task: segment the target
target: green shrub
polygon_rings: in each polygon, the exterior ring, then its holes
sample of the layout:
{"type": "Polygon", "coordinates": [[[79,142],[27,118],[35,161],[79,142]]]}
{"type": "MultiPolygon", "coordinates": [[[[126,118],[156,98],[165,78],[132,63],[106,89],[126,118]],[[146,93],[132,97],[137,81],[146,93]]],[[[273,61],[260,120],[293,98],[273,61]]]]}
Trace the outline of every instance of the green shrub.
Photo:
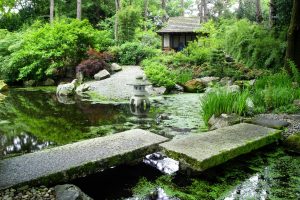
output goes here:
{"type": "Polygon", "coordinates": [[[217,91],[219,92],[214,92],[206,94],[202,97],[201,102],[201,115],[206,125],[208,125],[208,122],[210,118],[214,115],[217,117],[221,115],[223,113],[230,114],[234,113],[240,115],[245,115],[247,112],[247,105],[246,101],[249,96],[249,92],[248,91],[244,91],[240,93],[231,93],[224,91],[217,91]]]}
{"type": "Polygon", "coordinates": [[[144,45],[139,42],[127,42],[119,46],[115,46],[111,48],[110,49],[111,52],[117,57],[120,64],[125,65],[135,65],[140,63],[143,59],[150,58],[156,55],[161,51],[148,46],[146,46],[144,45]]]}
{"type": "Polygon", "coordinates": [[[175,73],[169,70],[165,65],[158,63],[152,62],[154,63],[147,63],[147,64],[144,68],[145,73],[148,79],[155,85],[159,86],[163,86],[169,89],[173,88],[176,83],[175,81],[176,77],[175,73]]]}
{"type": "MultiPolygon", "coordinates": [[[[48,76],[52,76],[57,69],[71,67],[75,66],[86,56],[86,52],[90,47],[99,50],[105,50],[111,43],[110,35],[105,31],[97,31],[85,20],[81,21],[74,19],[64,19],[60,20],[56,20],[53,24],[44,24],[37,22],[23,32],[22,32],[17,44],[19,44],[16,49],[14,43],[7,47],[11,54],[6,59],[8,60],[4,63],[2,58],[0,62],[5,64],[0,66],[1,76],[5,77],[6,81],[11,82],[18,80],[25,80],[32,79],[39,80],[44,79],[48,76]]],[[[7,38],[1,39],[0,43],[6,42],[7,38]]]]}

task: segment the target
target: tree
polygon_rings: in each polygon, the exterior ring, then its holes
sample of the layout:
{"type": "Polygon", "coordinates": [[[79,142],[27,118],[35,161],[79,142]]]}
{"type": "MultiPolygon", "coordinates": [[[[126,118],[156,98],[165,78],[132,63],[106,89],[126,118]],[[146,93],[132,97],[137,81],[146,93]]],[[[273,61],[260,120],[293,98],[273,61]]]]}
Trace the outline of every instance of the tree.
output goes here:
{"type": "Polygon", "coordinates": [[[181,12],[181,16],[184,16],[184,0],[181,0],[180,2],[181,12]]]}
{"type": "Polygon", "coordinates": [[[300,69],[300,23],[300,1],[298,0],[294,0],[293,3],[292,13],[290,25],[288,32],[287,47],[286,56],[286,60],[285,65],[287,68],[288,64],[289,59],[290,60],[294,62],[297,66],[300,72],[300,69]]]}
{"type": "Polygon", "coordinates": [[[261,6],[261,0],[256,0],[256,21],[259,23],[261,23],[263,20],[261,6]]]}
{"type": "Polygon", "coordinates": [[[272,27],[274,26],[276,21],[275,22],[276,13],[275,1],[274,3],[275,0],[270,0],[269,5],[269,26],[272,27]]]}
{"type": "Polygon", "coordinates": [[[199,13],[198,14],[200,18],[200,23],[205,22],[207,22],[208,18],[208,11],[207,4],[207,0],[197,0],[197,5],[199,13]]]}
{"type": "Polygon", "coordinates": [[[114,33],[114,37],[117,42],[118,39],[118,15],[117,17],[118,11],[119,11],[121,7],[121,3],[120,0],[115,0],[115,5],[116,13],[115,18],[114,33]]]}
{"type": "Polygon", "coordinates": [[[50,23],[52,23],[54,19],[54,0],[50,0],[50,23]]]}
{"type": "Polygon", "coordinates": [[[81,0],[77,0],[77,19],[81,20],[81,0]]]}

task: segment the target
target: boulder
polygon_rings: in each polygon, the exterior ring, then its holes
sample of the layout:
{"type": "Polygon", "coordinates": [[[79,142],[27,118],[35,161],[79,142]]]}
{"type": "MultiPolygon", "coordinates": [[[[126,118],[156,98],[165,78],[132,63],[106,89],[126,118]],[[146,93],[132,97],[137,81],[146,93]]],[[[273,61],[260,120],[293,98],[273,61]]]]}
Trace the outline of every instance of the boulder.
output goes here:
{"type": "Polygon", "coordinates": [[[91,90],[90,85],[86,84],[82,84],[78,86],[75,91],[76,91],[76,94],[80,94],[79,95],[90,90],[90,88],[91,90]]]}
{"type": "Polygon", "coordinates": [[[232,93],[236,92],[240,92],[240,86],[236,85],[233,85],[229,86],[225,87],[225,88],[227,91],[228,92],[232,93]]]}
{"type": "Polygon", "coordinates": [[[213,130],[229,126],[239,123],[242,121],[241,117],[236,114],[222,114],[218,117],[215,117],[214,115],[210,118],[208,122],[209,126],[209,130],[213,130]]]}
{"type": "Polygon", "coordinates": [[[174,89],[175,90],[180,92],[184,92],[184,87],[178,84],[175,84],[174,89]]]}
{"type": "Polygon", "coordinates": [[[102,80],[110,77],[110,73],[106,70],[104,70],[106,69],[102,70],[96,74],[94,75],[94,79],[97,80],[102,80]]]}
{"type": "Polygon", "coordinates": [[[24,86],[27,87],[32,87],[36,85],[36,81],[34,80],[27,80],[29,81],[24,81],[24,86]]]}
{"type": "Polygon", "coordinates": [[[209,86],[214,83],[218,82],[220,79],[219,77],[203,77],[199,79],[205,86],[209,86]]]}
{"type": "Polygon", "coordinates": [[[267,118],[262,116],[259,116],[249,121],[250,123],[271,128],[276,129],[284,129],[284,128],[289,126],[290,124],[289,122],[285,121],[278,120],[274,119],[267,118]]]}
{"type": "Polygon", "coordinates": [[[92,200],[92,198],[91,198],[80,190],[81,189],[76,186],[71,184],[67,184],[63,185],[59,185],[55,186],[55,188],[56,200],[92,200]]]}
{"type": "Polygon", "coordinates": [[[251,79],[253,80],[249,80],[248,84],[250,85],[248,86],[254,86],[254,85],[256,81],[256,79],[251,79]]]}
{"type": "Polygon", "coordinates": [[[229,77],[225,77],[221,79],[219,83],[221,84],[219,85],[225,86],[229,86],[233,85],[233,82],[231,78],[229,77]]]}
{"type": "Polygon", "coordinates": [[[70,83],[58,85],[56,93],[59,96],[71,96],[75,94],[75,90],[78,84],[78,80],[76,79],[75,79],[70,83]]]}
{"type": "Polygon", "coordinates": [[[0,91],[4,91],[8,90],[8,85],[2,80],[0,80],[0,91]]]}
{"type": "Polygon", "coordinates": [[[188,81],[184,84],[184,88],[186,92],[191,92],[193,93],[198,92],[202,92],[204,91],[206,86],[201,80],[197,79],[193,79],[193,80],[188,81]]]}
{"type": "Polygon", "coordinates": [[[300,132],[289,136],[284,142],[284,146],[290,151],[300,154],[300,132]]]}
{"type": "Polygon", "coordinates": [[[293,104],[298,107],[300,107],[300,99],[296,99],[298,100],[294,100],[293,104]]]}
{"type": "Polygon", "coordinates": [[[55,81],[52,79],[49,78],[45,80],[43,84],[45,86],[54,86],[55,85],[55,81]]]}
{"type": "Polygon", "coordinates": [[[167,93],[167,91],[166,87],[160,86],[162,87],[152,87],[150,90],[152,89],[156,95],[162,95],[167,93]]]}
{"type": "Polygon", "coordinates": [[[115,63],[112,63],[111,68],[112,71],[117,72],[122,70],[122,67],[119,65],[115,63]]]}

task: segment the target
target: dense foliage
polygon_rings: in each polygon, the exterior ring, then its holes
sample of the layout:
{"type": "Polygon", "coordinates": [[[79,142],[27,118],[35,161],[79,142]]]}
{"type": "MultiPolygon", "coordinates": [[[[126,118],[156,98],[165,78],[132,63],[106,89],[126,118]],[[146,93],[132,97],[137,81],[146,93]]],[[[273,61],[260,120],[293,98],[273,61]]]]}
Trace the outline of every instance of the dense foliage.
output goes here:
{"type": "Polygon", "coordinates": [[[52,25],[39,22],[37,22],[27,29],[21,32],[3,34],[6,35],[0,39],[0,43],[6,44],[1,49],[2,56],[0,59],[0,64],[1,78],[9,82],[12,82],[16,80],[23,80],[34,79],[39,80],[44,79],[48,76],[53,76],[58,69],[72,67],[76,66],[86,55],[85,52],[91,47],[92,47],[98,50],[105,50],[110,45],[112,41],[107,31],[96,31],[86,20],[82,21],[65,19],[55,21],[52,25]]]}

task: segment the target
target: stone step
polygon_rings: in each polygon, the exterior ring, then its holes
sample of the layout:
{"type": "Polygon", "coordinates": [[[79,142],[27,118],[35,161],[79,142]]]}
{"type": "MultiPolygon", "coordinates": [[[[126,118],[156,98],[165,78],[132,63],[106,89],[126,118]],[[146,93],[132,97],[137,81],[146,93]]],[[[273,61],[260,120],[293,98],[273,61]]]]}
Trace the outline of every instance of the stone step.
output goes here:
{"type": "Polygon", "coordinates": [[[26,184],[36,185],[37,184],[46,184],[44,185],[54,184],[80,177],[103,170],[107,168],[126,163],[142,158],[148,154],[156,152],[158,149],[158,144],[167,141],[167,138],[139,129],[136,129],[127,131],[109,136],[96,138],[62,146],[31,153],[16,157],[5,159],[0,161],[0,190],[14,186],[20,186],[26,184]]]}
{"type": "Polygon", "coordinates": [[[267,127],[277,129],[283,129],[289,126],[290,124],[289,122],[280,120],[272,119],[264,117],[255,117],[255,118],[249,121],[249,123],[255,124],[258,125],[267,127]]]}
{"type": "Polygon", "coordinates": [[[280,139],[282,131],[251,124],[242,123],[236,125],[227,127],[204,133],[200,133],[196,135],[193,135],[178,139],[175,139],[160,145],[165,153],[171,158],[179,160],[181,165],[192,169],[196,171],[203,171],[209,168],[216,166],[240,155],[245,154],[269,144],[273,143],[280,139]]]}

